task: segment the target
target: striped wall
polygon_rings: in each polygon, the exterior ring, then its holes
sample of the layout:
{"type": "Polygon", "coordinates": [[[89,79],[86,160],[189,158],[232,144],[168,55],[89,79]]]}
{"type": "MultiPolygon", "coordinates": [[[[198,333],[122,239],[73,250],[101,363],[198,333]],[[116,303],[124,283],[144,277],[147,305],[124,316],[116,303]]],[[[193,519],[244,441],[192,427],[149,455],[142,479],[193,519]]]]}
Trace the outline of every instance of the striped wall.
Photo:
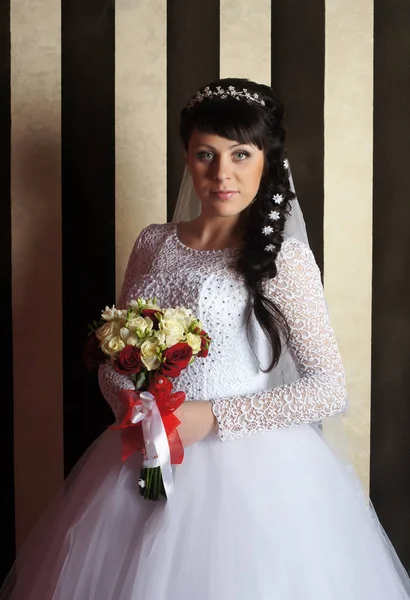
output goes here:
{"type": "Polygon", "coordinates": [[[185,161],[177,135],[179,111],[198,86],[220,76],[245,76],[272,84],[286,105],[288,149],[298,193],[306,217],[312,247],[323,272],[328,305],[347,370],[351,411],[344,423],[364,489],[369,489],[385,526],[404,561],[410,566],[409,536],[404,527],[410,498],[409,465],[408,341],[410,330],[407,274],[410,252],[406,230],[408,211],[406,169],[410,129],[408,114],[410,80],[408,76],[410,11],[406,0],[317,0],[311,2],[254,0],[154,0],[140,4],[132,0],[88,0],[84,2],[57,0],[9,0],[0,3],[0,183],[2,199],[1,240],[1,311],[6,338],[3,374],[1,522],[2,540],[7,552],[0,574],[4,575],[23,540],[61,482],[90,443],[111,422],[110,410],[101,399],[94,374],[87,374],[81,362],[81,349],[88,321],[117,297],[130,248],[142,226],[171,218],[185,161]]]}

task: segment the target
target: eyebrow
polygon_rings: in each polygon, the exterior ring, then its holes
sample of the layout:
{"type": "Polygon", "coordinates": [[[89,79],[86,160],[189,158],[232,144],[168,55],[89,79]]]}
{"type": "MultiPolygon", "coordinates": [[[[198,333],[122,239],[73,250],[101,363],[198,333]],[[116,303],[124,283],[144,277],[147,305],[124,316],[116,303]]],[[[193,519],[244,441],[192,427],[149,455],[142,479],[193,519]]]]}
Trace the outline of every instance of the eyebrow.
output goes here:
{"type": "MultiPolygon", "coordinates": [[[[209,144],[201,143],[197,145],[199,146],[197,147],[205,147],[214,151],[217,151],[217,149],[209,144]]],[[[239,146],[249,145],[247,144],[237,143],[230,146],[229,145],[229,150],[230,150],[239,146]]]]}

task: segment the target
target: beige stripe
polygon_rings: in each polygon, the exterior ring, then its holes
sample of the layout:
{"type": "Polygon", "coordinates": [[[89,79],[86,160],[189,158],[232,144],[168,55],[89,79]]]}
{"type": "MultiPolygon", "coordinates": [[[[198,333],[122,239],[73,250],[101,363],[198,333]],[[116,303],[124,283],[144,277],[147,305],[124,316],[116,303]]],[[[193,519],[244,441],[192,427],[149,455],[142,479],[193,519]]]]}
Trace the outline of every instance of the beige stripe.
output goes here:
{"type": "Polygon", "coordinates": [[[367,491],[369,483],[371,331],[372,258],[372,209],[373,71],[373,0],[327,0],[326,5],[325,131],[325,166],[324,245],[325,289],[332,321],[340,346],[347,374],[350,411],[345,423],[352,450],[352,459],[367,491]]]}
{"type": "Polygon", "coordinates": [[[61,60],[61,0],[32,0],[28,8],[26,0],[12,0],[11,5],[11,105],[12,119],[11,144],[12,247],[12,282],[14,366],[16,535],[19,547],[63,479],[62,350],[61,237],[61,128],[60,66],[61,60]]]}
{"type": "Polygon", "coordinates": [[[131,0],[121,0],[116,2],[116,225],[116,282],[118,295],[122,283],[124,271],[132,245],[141,229],[149,223],[166,222],[166,3],[162,0],[136,3],[131,0]]]}
{"type": "Polygon", "coordinates": [[[220,0],[220,69],[221,77],[244,77],[270,85],[271,77],[271,0],[261,0],[220,0]]]}

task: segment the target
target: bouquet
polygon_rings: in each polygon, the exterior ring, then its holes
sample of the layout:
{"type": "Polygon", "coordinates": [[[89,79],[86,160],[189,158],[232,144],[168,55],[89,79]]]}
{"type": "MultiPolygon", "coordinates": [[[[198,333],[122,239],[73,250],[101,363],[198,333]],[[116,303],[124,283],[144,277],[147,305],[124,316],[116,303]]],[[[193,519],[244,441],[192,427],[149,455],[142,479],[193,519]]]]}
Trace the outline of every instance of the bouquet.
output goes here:
{"type": "Polygon", "coordinates": [[[158,500],[161,495],[168,496],[173,487],[172,464],[181,464],[184,453],[177,429],[180,422],[173,413],[185,399],[184,392],[173,392],[172,380],[198,358],[207,356],[211,339],[203,329],[202,324],[189,308],[180,307],[163,309],[157,305],[157,300],[139,298],[130,300],[126,309],[106,308],[102,312],[100,320],[89,326],[89,339],[87,361],[90,366],[95,366],[108,357],[117,373],[130,376],[135,386],[135,390],[122,390],[118,396],[125,414],[120,423],[112,428],[120,430],[122,442],[122,460],[126,460],[135,450],[145,455],[139,482],[140,493],[145,499],[158,500]]]}

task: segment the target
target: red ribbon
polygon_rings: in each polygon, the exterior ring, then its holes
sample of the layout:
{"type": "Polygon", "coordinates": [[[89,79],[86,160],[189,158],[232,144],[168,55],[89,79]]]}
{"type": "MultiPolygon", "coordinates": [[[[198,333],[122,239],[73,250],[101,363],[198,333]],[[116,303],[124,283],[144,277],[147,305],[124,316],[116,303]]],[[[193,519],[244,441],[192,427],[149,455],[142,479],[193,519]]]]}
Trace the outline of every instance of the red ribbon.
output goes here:
{"type": "MultiPolygon", "coordinates": [[[[174,411],[185,401],[185,393],[181,392],[169,393],[169,390],[159,389],[152,390],[151,385],[148,390],[155,398],[164,426],[167,436],[170,449],[171,460],[171,464],[181,464],[184,457],[184,449],[177,428],[180,424],[180,420],[174,415],[174,411]]],[[[134,407],[143,406],[139,396],[139,391],[131,390],[122,390],[119,394],[119,399],[121,403],[126,409],[126,413],[119,425],[110,426],[113,430],[121,430],[120,435],[122,443],[122,460],[125,461],[130,455],[136,451],[143,453],[145,448],[141,422],[135,424],[131,421],[131,417],[134,407]]]]}

